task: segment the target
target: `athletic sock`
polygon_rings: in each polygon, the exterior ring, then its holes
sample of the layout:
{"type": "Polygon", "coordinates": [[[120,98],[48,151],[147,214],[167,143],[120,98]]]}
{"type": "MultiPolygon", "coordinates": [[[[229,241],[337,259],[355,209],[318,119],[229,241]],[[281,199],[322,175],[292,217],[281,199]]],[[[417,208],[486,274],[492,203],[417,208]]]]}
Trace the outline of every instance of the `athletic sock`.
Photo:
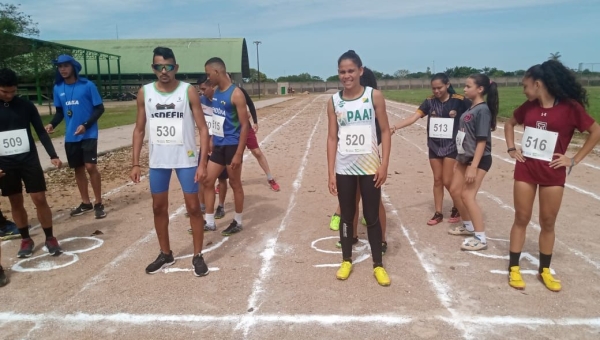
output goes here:
{"type": "Polygon", "coordinates": [[[224,207],[223,204],[219,204],[218,207],[223,208],[224,207]]]}
{"type": "Polygon", "coordinates": [[[237,211],[234,215],[234,220],[239,224],[237,225],[242,225],[242,213],[237,213],[237,211]]]}
{"type": "Polygon", "coordinates": [[[205,217],[207,225],[212,226],[216,225],[215,224],[215,222],[214,213],[212,214],[206,214],[205,217]]]}
{"type": "Polygon", "coordinates": [[[463,224],[468,231],[473,232],[474,232],[474,227],[472,223],[472,221],[463,221],[463,224]]]}
{"type": "Polygon", "coordinates": [[[267,178],[268,181],[273,180],[273,178],[271,174],[269,173],[266,174],[267,178]]]}
{"type": "Polygon", "coordinates": [[[29,231],[29,226],[25,226],[27,227],[20,228],[18,229],[20,234],[22,238],[22,239],[26,239],[30,238],[29,231]]]}
{"type": "Polygon", "coordinates": [[[475,237],[479,239],[482,243],[486,243],[486,239],[485,232],[474,232],[475,237]]]}
{"type": "Polygon", "coordinates": [[[46,237],[46,239],[52,238],[53,236],[53,228],[52,226],[48,228],[43,228],[44,233],[46,237]]]}
{"type": "Polygon", "coordinates": [[[509,251],[509,270],[510,272],[510,268],[514,266],[519,266],[521,252],[517,252],[517,253],[509,251]]]}
{"type": "Polygon", "coordinates": [[[539,254],[540,256],[540,260],[539,273],[541,274],[544,268],[550,268],[551,258],[552,258],[552,254],[544,254],[540,252],[539,254]]]}

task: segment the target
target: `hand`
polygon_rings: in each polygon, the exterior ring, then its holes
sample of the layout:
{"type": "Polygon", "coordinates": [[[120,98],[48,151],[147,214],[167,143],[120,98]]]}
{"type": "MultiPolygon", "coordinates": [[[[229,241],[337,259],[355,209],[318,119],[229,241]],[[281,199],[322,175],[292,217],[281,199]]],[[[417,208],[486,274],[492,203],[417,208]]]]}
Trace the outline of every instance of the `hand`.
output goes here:
{"type": "Polygon", "coordinates": [[[0,169],[0,178],[4,177],[6,175],[3,171],[3,170],[0,169]]]}
{"type": "Polygon", "coordinates": [[[51,162],[55,167],[60,168],[62,167],[62,161],[58,158],[53,158],[55,159],[51,159],[51,162]]]}
{"type": "Polygon", "coordinates": [[[259,128],[258,124],[254,124],[253,127],[254,132],[257,133],[259,128]]]}
{"type": "Polygon", "coordinates": [[[511,158],[515,159],[520,162],[525,162],[526,160],[524,156],[522,154],[521,149],[517,149],[517,150],[510,151],[509,154],[511,158]]]}
{"type": "Polygon", "coordinates": [[[79,125],[76,130],[75,135],[80,135],[85,133],[86,131],[86,130],[85,126],[81,125],[79,125]]]}
{"type": "Polygon", "coordinates": [[[391,135],[394,135],[396,131],[397,130],[395,126],[392,126],[390,129],[390,130],[391,135]]]}
{"type": "Polygon", "coordinates": [[[335,175],[331,176],[331,175],[329,176],[328,185],[329,191],[331,195],[336,196],[338,195],[336,179],[335,175]]]}
{"type": "Polygon", "coordinates": [[[54,129],[53,125],[51,124],[49,124],[45,126],[45,131],[46,129],[47,133],[51,134],[55,132],[54,129]]]}
{"type": "Polygon", "coordinates": [[[231,164],[231,166],[232,170],[236,170],[240,165],[241,167],[242,159],[242,155],[240,154],[235,154],[233,158],[231,164]]]}
{"type": "Polygon", "coordinates": [[[376,172],[374,177],[375,187],[379,188],[386,182],[387,178],[387,166],[381,165],[380,165],[376,172]]]}
{"type": "Polygon", "coordinates": [[[561,167],[570,167],[571,165],[571,159],[566,156],[562,154],[555,153],[554,156],[558,157],[554,159],[548,165],[554,169],[557,169],[561,167]]]}
{"type": "Polygon", "coordinates": [[[207,176],[206,166],[199,165],[197,168],[197,170],[195,176],[195,183],[203,183],[205,180],[207,176]]]}
{"type": "Polygon", "coordinates": [[[466,183],[470,183],[469,184],[474,182],[477,172],[477,167],[475,167],[472,165],[468,167],[465,174],[465,179],[466,183]]]}
{"type": "Polygon", "coordinates": [[[141,170],[139,166],[132,167],[130,175],[131,180],[135,183],[139,183],[141,179],[141,170]]]}

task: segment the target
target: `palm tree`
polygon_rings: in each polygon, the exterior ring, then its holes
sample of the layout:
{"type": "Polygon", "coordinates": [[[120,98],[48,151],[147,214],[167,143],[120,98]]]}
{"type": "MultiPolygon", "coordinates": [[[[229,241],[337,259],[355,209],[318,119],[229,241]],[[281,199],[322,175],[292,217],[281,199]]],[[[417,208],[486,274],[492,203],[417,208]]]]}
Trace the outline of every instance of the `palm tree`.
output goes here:
{"type": "Polygon", "coordinates": [[[549,60],[560,61],[558,60],[562,57],[561,56],[560,52],[555,52],[557,53],[550,53],[550,54],[549,60]]]}

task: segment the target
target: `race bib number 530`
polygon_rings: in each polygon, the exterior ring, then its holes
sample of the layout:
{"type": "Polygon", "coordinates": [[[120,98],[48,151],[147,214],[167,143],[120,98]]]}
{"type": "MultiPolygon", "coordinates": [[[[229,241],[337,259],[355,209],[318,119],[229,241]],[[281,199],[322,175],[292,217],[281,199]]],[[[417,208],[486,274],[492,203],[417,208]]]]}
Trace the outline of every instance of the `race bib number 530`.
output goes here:
{"type": "Polygon", "coordinates": [[[341,126],[341,138],[339,142],[340,154],[368,154],[372,152],[372,133],[370,125],[356,125],[352,126],[341,126]]]}
{"type": "Polygon", "coordinates": [[[161,118],[151,118],[150,121],[150,128],[151,140],[152,144],[171,145],[183,145],[183,119],[161,118]]]}
{"type": "Polygon", "coordinates": [[[545,161],[552,161],[553,156],[559,133],[530,127],[526,127],[524,131],[522,142],[522,153],[525,157],[537,159],[545,161]]]}
{"type": "Polygon", "coordinates": [[[0,134],[0,156],[4,156],[15,155],[30,152],[30,146],[28,137],[26,129],[20,129],[18,130],[14,130],[2,132],[0,134]]]}

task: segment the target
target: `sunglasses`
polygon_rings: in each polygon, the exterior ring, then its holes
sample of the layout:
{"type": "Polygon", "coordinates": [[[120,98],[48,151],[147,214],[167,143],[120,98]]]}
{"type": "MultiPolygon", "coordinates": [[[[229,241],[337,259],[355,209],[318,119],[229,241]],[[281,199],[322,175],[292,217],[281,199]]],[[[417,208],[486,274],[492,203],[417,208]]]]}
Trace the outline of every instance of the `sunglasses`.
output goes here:
{"type": "Polygon", "coordinates": [[[173,64],[153,64],[152,67],[155,71],[161,72],[164,70],[168,72],[173,71],[175,67],[175,65],[173,64]]]}

